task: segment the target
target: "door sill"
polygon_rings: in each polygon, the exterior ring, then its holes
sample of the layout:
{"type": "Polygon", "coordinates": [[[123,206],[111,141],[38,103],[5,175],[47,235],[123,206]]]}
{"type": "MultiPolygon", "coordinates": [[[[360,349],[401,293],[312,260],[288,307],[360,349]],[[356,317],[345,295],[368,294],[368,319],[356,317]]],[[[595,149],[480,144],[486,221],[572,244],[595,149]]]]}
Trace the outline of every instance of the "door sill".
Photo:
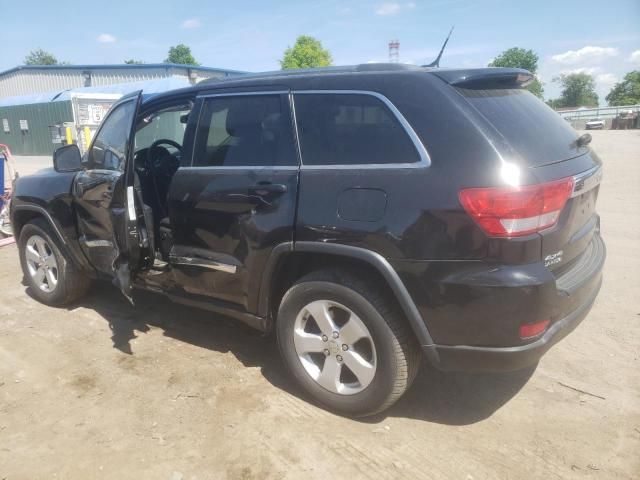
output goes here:
{"type": "Polygon", "coordinates": [[[271,322],[266,318],[257,316],[242,310],[234,304],[202,296],[183,293],[166,293],[169,299],[174,302],[193,307],[210,311],[234,318],[251,327],[262,332],[267,332],[271,330],[271,322]]]}

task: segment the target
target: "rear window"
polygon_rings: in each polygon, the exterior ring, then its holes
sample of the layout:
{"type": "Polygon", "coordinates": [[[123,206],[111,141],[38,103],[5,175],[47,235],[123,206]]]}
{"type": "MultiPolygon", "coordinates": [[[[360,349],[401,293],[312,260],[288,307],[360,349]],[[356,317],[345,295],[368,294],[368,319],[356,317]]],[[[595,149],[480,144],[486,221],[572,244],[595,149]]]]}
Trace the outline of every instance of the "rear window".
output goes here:
{"type": "Polygon", "coordinates": [[[420,158],[412,141],[403,127],[395,116],[380,99],[365,94],[315,93],[313,94],[295,94],[295,108],[303,162],[306,165],[350,165],[403,164],[419,162],[420,158]]]}
{"type": "Polygon", "coordinates": [[[488,120],[517,152],[532,166],[539,166],[560,161],[577,156],[581,153],[574,143],[578,136],[575,130],[557,113],[528,91],[520,89],[495,89],[479,90],[458,88],[457,90],[488,120]]]}

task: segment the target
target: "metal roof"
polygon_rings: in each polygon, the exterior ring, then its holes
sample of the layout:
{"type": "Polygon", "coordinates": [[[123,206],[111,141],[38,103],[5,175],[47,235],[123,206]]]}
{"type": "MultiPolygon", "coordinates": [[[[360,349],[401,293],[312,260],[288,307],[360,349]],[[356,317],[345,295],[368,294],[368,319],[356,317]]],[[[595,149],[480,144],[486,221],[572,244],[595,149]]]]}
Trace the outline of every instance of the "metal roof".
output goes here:
{"type": "Polygon", "coordinates": [[[173,68],[184,69],[188,69],[205,72],[227,73],[234,74],[244,74],[248,72],[219,68],[181,64],[165,63],[154,63],[152,64],[114,64],[92,65],[87,64],[75,65],[66,64],[50,65],[22,65],[0,72],[0,77],[12,73],[25,70],[47,70],[51,71],[60,70],[84,70],[119,69],[154,69],[163,68],[168,69],[173,68]]]}
{"type": "Polygon", "coordinates": [[[68,101],[75,94],[119,94],[124,95],[135,91],[142,90],[145,97],[172,90],[188,87],[190,86],[189,80],[173,77],[100,86],[76,88],[61,91],[19,96],[0,98],[0,107],[62,101],[68,101]]]}

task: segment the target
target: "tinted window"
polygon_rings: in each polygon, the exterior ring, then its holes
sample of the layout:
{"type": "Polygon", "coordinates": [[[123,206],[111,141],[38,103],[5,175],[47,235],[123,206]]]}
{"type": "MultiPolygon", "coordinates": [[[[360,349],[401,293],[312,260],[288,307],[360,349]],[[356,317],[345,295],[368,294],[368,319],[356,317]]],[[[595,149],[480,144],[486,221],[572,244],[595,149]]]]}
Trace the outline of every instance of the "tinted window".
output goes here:
{"type": "Polygon", "coordinates": [[[414,163],[420,160],[417,150],[406,132],[395,116],[381,100],[370,95],[358,94],[328,94],[299,94],[295,96],[296,117],[301,146],[303,163],[307,165],[341,165],[414,163]]]}
{"type": "Polygon", "coordinates": [[[529,164],[534,166],[547,164],[573,157],[580,153],[574,143],[578,135],[574,129],[557,113],[550,108],[528,91],[519,89],[494,89],[482,90],[458,89],[471,104],[490,122],[507,141],[529,164]]]}
{"type": "Polygon", "coordinates": [[[87,167],[91,169],[124,170],[126,151],[128,146],[133,117],[135,110],[135,102],[132,100],[116,107],[108,116],[105,120],[98,134],[88,155],[88,163],[87,167]]]}
{"type": "Polygon", "coordinates": [[[229,166],[233,167],[252,166],[281,166],[297,164],[290,122],[280,95],[253,95],[249,96],[216,97],[205,100],[198,128],[193,166],[229,166]]]}

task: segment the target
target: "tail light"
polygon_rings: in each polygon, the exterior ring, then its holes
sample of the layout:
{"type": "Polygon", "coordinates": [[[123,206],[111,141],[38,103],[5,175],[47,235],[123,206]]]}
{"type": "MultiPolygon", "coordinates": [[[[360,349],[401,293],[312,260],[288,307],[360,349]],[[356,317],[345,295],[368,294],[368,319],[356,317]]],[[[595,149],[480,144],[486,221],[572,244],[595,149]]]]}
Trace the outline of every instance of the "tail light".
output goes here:
{"type": "Polygon", "coordinates": [[[460,201],[466,211],[489,237],[515,237],[531,234],[553,226],[557,223],[560,214],[573,190],[573,176],[563,179],[542,184],[513,187],[470,188],[462,190],[459,195],[460,201]]]}

